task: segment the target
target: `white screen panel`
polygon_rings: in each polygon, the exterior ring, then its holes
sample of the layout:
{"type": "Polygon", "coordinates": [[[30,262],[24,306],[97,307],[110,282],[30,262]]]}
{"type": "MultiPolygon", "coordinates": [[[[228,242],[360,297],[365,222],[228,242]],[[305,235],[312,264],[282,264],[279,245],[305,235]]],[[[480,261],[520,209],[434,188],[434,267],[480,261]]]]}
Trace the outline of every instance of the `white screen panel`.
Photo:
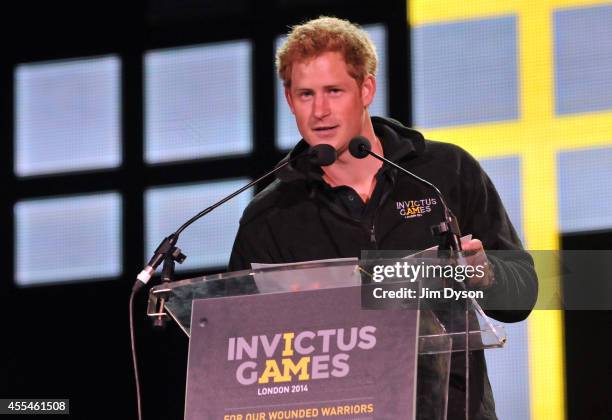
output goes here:
{"type": "Polygon", "coordinates": [[[122,221],[121,198],[118,193],[102,193],[102,194],[26,200],[16,203],[14,210],[16,225],[15,279],[18,286],[26,286],[120,276],[122,270],[121,251],[121,225],[122,221]]]}
{"type": "Polygon", "coordinates": [[[245,154],[252,150],[251,64],[251,44],[247,41],[236,41],[208,45],[161,50],[148,52],[145,57],[145,161],[150,164],[227,155],[245,154]]]}
{"type": "Polygon", "coordinates": [[[20,64],[15,71],[15,173],[19,176],[25,176],[116,167],[121,164],[120,105],[120,61],[116,56],[98,58],[27,64],[20,64]]]}

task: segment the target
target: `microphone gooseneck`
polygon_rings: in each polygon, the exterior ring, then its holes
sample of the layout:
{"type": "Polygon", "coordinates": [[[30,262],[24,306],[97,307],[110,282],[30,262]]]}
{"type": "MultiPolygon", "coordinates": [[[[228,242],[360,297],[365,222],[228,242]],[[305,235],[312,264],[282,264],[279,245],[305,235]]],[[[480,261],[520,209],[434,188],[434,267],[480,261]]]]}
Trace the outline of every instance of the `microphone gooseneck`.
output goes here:
{"type": "Polygon", "coordinates": [[[195,215],[181,226],[173,233],[164,239],[157,248],[145,268],[138,274],[137,279],[133,287],[136,292],[150,280],[159,265],[166,260],[169,255],[175,261],[181,263],[185,260],[186,256],[175,246],[178,240],[179,236],[188,226],[226,202],[270,176],[298,159],[307,158],[311,164],[322,166],[327,166],[333,164],[337,157],[336,151],[330,144],[321,144],[310,148],[305,152],[283,162],[268,172],[195,215]]]}
{"type": "Polygon", "coordinates": [[[371,151],[371,144],[369,140],[363,136],[356,136],[349,142],[349,151],[354,158],[363,159],[369,155],[397,169],[433,189],[440,200],[444,210],[444,222],[432,227],[432,231],[436,236],[445,238],[445,242],[440,244],[440,249],[444,248],[448,248],[458,252],[462,250],[460,238],[461,234],[456,219],[447,205],[441,192],[435,185],[380,155],[371,151]]]}

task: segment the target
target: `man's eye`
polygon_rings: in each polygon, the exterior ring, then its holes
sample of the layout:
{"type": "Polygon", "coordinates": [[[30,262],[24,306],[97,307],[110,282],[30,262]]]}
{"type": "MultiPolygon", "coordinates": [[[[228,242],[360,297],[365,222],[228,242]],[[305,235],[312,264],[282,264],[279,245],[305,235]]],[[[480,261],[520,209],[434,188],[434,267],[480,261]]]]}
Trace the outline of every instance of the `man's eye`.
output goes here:
{"type": "Polygon", "coordinates": [[[313,95],[312,94],[311,92],[300,92],[299,95],[302,98],[307,98],[313,95]]]}
{"type": "Polygon", "coordinates": [[[337,88],[333,88],[328,91],[332,94],[339,94],[341,91],[341,89],[337,88]]]}

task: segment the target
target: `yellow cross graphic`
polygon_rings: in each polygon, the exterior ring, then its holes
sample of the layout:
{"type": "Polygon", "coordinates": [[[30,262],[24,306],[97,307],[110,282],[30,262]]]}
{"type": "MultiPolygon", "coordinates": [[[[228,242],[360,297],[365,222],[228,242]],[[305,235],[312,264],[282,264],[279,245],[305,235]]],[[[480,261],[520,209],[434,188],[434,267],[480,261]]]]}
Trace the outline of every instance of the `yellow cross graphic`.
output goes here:
{"type": "MultiPolygon", "coordinates": [[[[612,115],[611,111],[559,116],[555,115],[554,96],[553,12],[560,9],[585,7],[612,3],[608,1],[561,0],[515,1],[488,0],[408,0],[409,13],[408,18],[411,26],[513,15],[517,20],[520,112],[518,120],[514,121],[447,127],[423,131],[427,137],[460,145],[479,159],[512,155],[519,156],[521,161],[523,225],[527,248],[533,250],[553,250],[559,248],[559,236],[556,157],[560,151],[607,146],[612,145],[612,115]]],[[[565,419],[564,355],[563,348],[563,316],[561,311],[533,311],[529,319],[530,406],[532,419],[565,419]]]]}

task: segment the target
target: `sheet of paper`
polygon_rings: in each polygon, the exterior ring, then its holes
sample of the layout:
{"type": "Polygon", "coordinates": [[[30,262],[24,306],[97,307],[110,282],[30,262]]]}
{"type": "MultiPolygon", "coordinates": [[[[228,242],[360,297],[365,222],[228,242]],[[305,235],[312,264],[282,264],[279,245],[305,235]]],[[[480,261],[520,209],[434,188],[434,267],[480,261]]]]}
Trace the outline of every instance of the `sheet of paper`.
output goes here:
{"type": "MultiPolygon", "coordinates": [[[[291,263],[274,264],[252,263],[251,268],[255,270],[271,267],[290,267],[298,265],[306,265],[312,263],[312,267],[285,270],[281,271],[255,271],[253,276],[257,287],[260,293],[270,293],[340,287],[357,286],[361,285],[361,280],[357,258],[339,258],[331,259],[291,263]],[[323,263],[348,262],[354,261],[354,264],[327,265],[323,263]]],[[[405,257],[404,258],[431,256],[435,259],[438,247],[435,246],[405,257]]],[[[469,242],[472,238],[472,234],[461,237],[461,243],[469,242]]]]}
{"type": "Polygon", "coordinates": [[[251,266],[255,270],[263,268],[284,266],[288,268],[298,265],[313,263],[312,267],[293,269],[282,271],[262,272],[257,270],[254,274],[254,279],[258,289],[262,293],[283,292],[329,288],[355,286],[359,286],[361,281],[358,269],[358,258],[339,258],[295,263],[273,264],[252,263],[251,266]],[[352,260],[354,264],[330,265],[326,265],[322,263],[347,262],[351,262],[352,260]]]}
{"type": "MultiPolygon", "coordinates": [[[[410,258],[419,257],[423,258],[428,257],[435,258],[438,254],[433,251],[437,251],[439,247],[438,246],[434,246],[418,252],[404,257],[405,258],[410,258]]],[[[469,242],[472,238],[472,234],[468,234],[460,238],[462,244],[465,243],[469,242]]]]}

